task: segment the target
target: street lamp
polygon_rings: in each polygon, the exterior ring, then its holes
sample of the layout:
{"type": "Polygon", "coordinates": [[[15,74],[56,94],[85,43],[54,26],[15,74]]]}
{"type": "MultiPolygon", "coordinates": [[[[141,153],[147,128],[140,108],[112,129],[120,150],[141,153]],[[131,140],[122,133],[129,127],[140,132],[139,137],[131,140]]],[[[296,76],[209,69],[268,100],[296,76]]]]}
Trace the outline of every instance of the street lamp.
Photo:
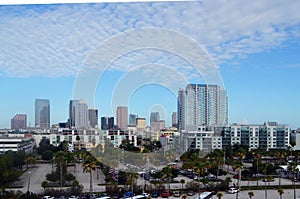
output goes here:
{"type": "Polygon", "coordinates": [[[29,177],[28,180],[27,193],[29,193],[30,183],[31,171],[28,172],[29,177]]]}

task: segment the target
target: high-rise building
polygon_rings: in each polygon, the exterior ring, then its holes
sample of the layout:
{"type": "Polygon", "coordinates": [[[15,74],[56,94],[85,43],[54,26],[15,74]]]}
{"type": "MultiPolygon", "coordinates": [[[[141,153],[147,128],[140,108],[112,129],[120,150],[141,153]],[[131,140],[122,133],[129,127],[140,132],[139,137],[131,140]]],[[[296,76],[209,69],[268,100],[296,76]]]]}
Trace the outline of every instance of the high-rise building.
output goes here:
{"type": "Polygon", "coordinates": [[[78,128],[87,128],[88,126],[88,107],[85,101],[84,100],[80,100],[79,102],[75,104],[75,127],[78,128]]]}
{"type": "Polygon", "coordinates": [[[35,127],[38,128],[50,128],[50,101],[47,99],[36,99],[35,102],[35,127]]]}
{"type": "Polygon", "coordinates": [[[137,131],[144,131],[146,127],[146,118],[136,118],[136,125],[137,131]]]}
{"type": "Polygon", "coordinates": [[[79,104],[79,100],[70,100],[69,107],[69,123],[70,127],[75,127],[75,106],[78,102],[79,104]]]}
{"type": "Polygon", "coordinates": [[[150,124],[152,122],[156,122],[160,121],[160,117],[159,112],[151,112],[150,115],[150,124]]]}
{"type": "Polygon", "coordinates": [[[178,128],[178,117],[177,112],[173,112],[172,115],[172,127],[178,128]]]}
{"type": "Polygon", "coordinates": [[[11,120],[11,129],[23,129],[27,127],[27,115],[25,114],[16,114],[11,120]]]}
{"type": "Polygon", "coordinates": [[[90,127],[94,128],[98,127],[98,110],[96,109],[88,109],[88,115],[89,123],[90,127]]]}
{"type": "Polygon", "coordinates": [[[138,115],[133,114],[129,114],[129,125],[134,126],[136,126],[136,118],[138,118],[138,115]]]}
{"type": "Polygon", "coordinates": [[[114,117],[101,117],[101,129],[104,130],[110,130],[114,129],[114,117]]]}
{"type": "Polygon", "coordinates": [[[198,126],[203,126],[224,125],[228,123],[228,113],[227,94],[225,90],[217,85],[197,84],[188,84],[185,90],[179,89],[178,98],[178,119],[180,130],[184,129],[186,130],[190,129],[194,129],[198,126]]]}
{"type": "Polygon", "coordinates": [[[128,126],[128,107],[122,106],[118,106],[120,107],[117,107],[116,115],[117,119],[117,127],[123,130],[127,130],[128,126]]]}

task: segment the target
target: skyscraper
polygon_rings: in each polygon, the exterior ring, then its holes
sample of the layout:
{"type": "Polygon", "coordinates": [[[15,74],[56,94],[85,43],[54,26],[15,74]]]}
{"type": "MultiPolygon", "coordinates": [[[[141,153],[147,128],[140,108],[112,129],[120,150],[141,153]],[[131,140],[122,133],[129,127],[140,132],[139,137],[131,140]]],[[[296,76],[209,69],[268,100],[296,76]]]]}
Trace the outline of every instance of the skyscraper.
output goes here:
{"type": "Polygon", "coordinates": [[[70,128],[73,127],[75,127],[75,106],[78,102],[79,104],[79,100],[70,100],[69,107],[69,124],[70,128]]]}
{"type": "Polygon", "coordinates": [[[101,117],[101,129],[104,130],[109,130],[114,129],[114,117],[101,117]]]}
{"type": "Polygon", "coordinates": [[[96,109],[88,109],[88,118],[90,127],[94,128],[98,127],[98,110],[96,109]]]}
{"type": "Polygon", "coordinates": [[[85,101],[84,100],[80,100],[79,102],[75,104],[75,127],[78,128],[87,128],[88,126],[88,107],[85,101]]]}
{"type": "Polygon", "coordinates": [[[138,118],[138,115],[133,114],[129,114],[129,125],[134,126],[136,126],[136,118],[138,118]]]}
{"type": "Polygon", "coordinates": [[[150,123],[153,122],[157,122],[161,119],[160,118],[159,112],[151,112],[150,115],[150,123]]]}
{"type": "Polygon", "coordinates": [[[179,89],[178,98],[178,119],[180,130],[183,129],[193,128],[204,125],[206,126],[217,125],[224,125],[228,123],[228,112],[227,95],[226,91],[222,88],[216,85],[198,84],[188,84],[185,90],[179,89]]]}
{"type": "Polygon", "coordinates": [[[47,99],[36,99],[35,102],[35,127],[38,128],[50,128],[50,101],[47,99]]]}
{"type": "Polygon", "coordinates": [[[22,129],[27,127],[27,115],[25,114],[16,114],[11,120],[11,129],[22,129]]]}
{"type": "Polygon", "coordinates": [[[117,127],[124,130],[127,130],[128,124],[128,107],[123,106],[119,106],[118,108],[117,106],[117,114],[116,112],[117,120],[117,127]]]}
{"type": "Polygon", "coordinates": [[[173,112],[172,115],[172,127],[174,127],[178,128],[178,117],[177,112],[173,112]]]}

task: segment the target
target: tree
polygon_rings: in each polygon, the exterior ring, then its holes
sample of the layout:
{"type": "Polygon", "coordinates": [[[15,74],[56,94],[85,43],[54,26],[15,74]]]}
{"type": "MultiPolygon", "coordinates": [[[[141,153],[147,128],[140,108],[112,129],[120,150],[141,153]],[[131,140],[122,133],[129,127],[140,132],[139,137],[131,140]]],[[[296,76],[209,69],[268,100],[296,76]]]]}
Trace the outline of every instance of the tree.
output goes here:
{"type": "Polygon", "coordinates": [[[57,165],[58,171],[59,172],[60,186],[62,189],[63,183],[63,173],[67,173],[66,164],[66,156],[65,152],[61,151],[60,151],[56,153],[55,152],[54,159],[55,157],[54,161],[57,165]]]}
{"type": "Polygon", "coordinates": [[[43,181],[41,184],[41,185],[44,189],[45,190],[48,186],[49,188],[49,184],[48,181],[43,181]]]}
{"type": "Polygon", "coordinates": [[[218,192],[217,195],[216,195],[218,199],[221,199],[223,196],[224,195],[220,192],[218,192]]]}
{"type": "Polygon", "coordinates": [[[290,162],[289,167],[288,167],[290,171],[291,171],[293,175],[292,179],[294,192],[294,199],[296,199],[296,187],[295,183],[296,179],[296,175],[299,171],[299,169],[297,167],[297,163],[295,162],[290,162]]]}
{"type": "MultiPolygon", "coordinates": [[[[286,151],[282,150],[278,150],[280,151],[277,151],[276,155],[279,159],[279,165],[281,166],[282,165],[282,161],[286,156],[287,155],[286,151]]],[[[281,187],[281,171],[279,174],[279,190],[281,187]]],[[[280,171],[282,170],[281,168],[280,171]]]]}
{"type": "Polygon", "coordinates": [[[247,193],[249,194],[248,195],[250,199],[252,199],[253,195],[254,197],[254,192],[252,191],[247,193]]]}
{"type": "Polygon", "coordinates": [[[281,187],[279,190],[278,188],[278,193],[280,197],[280,199],[282,199],[282,195],[284,194],[284,191],[281,187]]]}
{"type": "Polygon", "coordinates": [[[181,179],[180,182],[182,185],[182,189],[183,191],[183,186],[185,182],[185,180],[183,179],[181,179]]]}
{"type": "Polygon", "coordinates": [[[256,165],[256,174],[257,186],[258,188],[258,168],[259,162],[261,158],[261,154],[259,150],[254,150],[256,151],[252,151],[254,152],[252,153],[254,158],[252,159],[255,159],[256,165]]]}
{"type": "Polygon", "coordinates": [[[96,162],[97,162],[95,158],[93,156],[89,155],[90,156],[86,156],[82,166],[83,166],[83,172],[91,173],[90,174],[90,192],[93,192],[92,177],[92,170],[93,172],[96,168],[96,162]]]}

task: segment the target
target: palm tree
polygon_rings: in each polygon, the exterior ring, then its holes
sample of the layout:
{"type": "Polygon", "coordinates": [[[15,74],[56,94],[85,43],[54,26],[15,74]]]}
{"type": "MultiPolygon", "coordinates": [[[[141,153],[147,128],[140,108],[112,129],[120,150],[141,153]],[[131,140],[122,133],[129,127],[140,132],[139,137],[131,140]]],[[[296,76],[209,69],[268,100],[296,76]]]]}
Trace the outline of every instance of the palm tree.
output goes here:
{"type": "Polygon", "coordinates": [[[223,196],[224,195],[220,192],[218,192],[217,195],[216,195],[218,199],[221,199],[223,196]]]}
{"type": "Polygon", "coordinates": [[[261,158],[261,154],[259,150],[255,150],[253,153],[253,157],[255,158],[256,164],[256,174],[257,186],[258,188],[258,168],[259,162],[261,158]]]}
{"type": "Polygon", "coordinates": [[[248,195],[250,199],[252,199],[253,195],[254,197],[254,192],[252,191],[247,193],[249,194],[248,195]]]}
{"type": "Polygon", "coordinates": [[[289,170],[291,171],[293,175],[292,179],[294,192],[294,199],[296,199],[296,187],[295,183],[296,179],[295,180],[296,176],[296,175],[299,171],[298,167],[297,169],[298,164],[295,162],[291,162],[289,166],[289,170]]]}
{"type": "Polygon", "coordinates": [[[181,179],[180,182],[182,185],[182,191],[183,189],[183,185],[185,182],[185,180],[183,179],[181,179]]]}
{"type": "MultiPolygon", "coordinates": [[[[279,159],[279,165],[282,165],[282,161],[286,156],[287,155],[286,152],[287,151],[281,150],[279,151],[278,151],[276,155],[279,159]]],[[[279,173],[279,190],[281,187],[281,173],[279,173]]]]}
{"type": "Polygon", "coordinates": [[[93,172],[96,168],[96,162],[97,162],[95,158],[94,157],[90,155],[91,156],[86,156],[82,166],[83,168],[83,172],[90,173],[90,192],[93,192],[92,177],[92,170],[93,172]]]}
{"type": "Polygon", "coordinates": [[[282,195],[284,194],[284,191],[281,187],[279,190],[278,188],[278,193],[280,197],[280,199],[282,199],[282,195]]]}
{"type": "Polygon", "coordinates": [[[267,199],[267,189],[266,185],[267,181],[267,175],[266,177],[268,166],[270,165],[267,163],[265,163],[263,171],[264,171],[264,179],[265,183],[264,188],[265,186],[265,199],[267,199]]]}
{"type": "MultiPolygon", "coordinates": [[[[241,172],[243,168],[243,164],[242,161],[235,161],[232,166],[234,168],[232,169],[237,169],[238,173],[238,180],[237,185],[238,183],[238,188],[240,191],[241,176],[241,172]]],[[[239,191],[237,191],[236,195],[236,199],[238,199],[239,191]]]]}
{"type": "Polygon", "coordinates": [[[61,151],[57,151],[59,152],[55,153],[54,157],[54,161],[57,165],[57,168],[59,168],[60,180],[60,186],[62,189],[63,183],[63,169],[66,169],[66,157],[65,152],[61,151]]]}

